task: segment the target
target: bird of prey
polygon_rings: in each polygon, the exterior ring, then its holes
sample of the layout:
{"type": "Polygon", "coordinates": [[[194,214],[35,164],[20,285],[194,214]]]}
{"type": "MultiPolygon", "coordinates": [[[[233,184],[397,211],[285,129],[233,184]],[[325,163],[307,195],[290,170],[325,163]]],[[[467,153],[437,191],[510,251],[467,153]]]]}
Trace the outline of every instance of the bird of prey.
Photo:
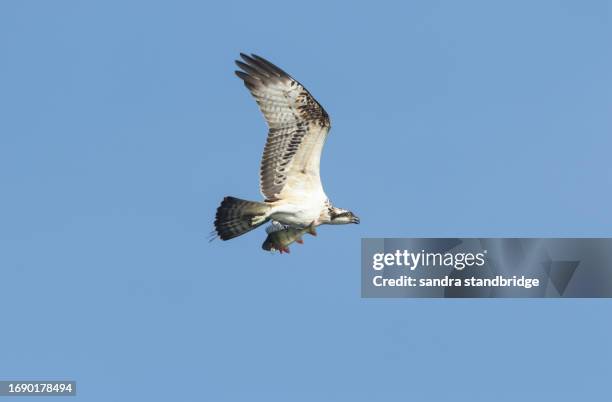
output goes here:
{"type": "Polygon", "coordinates": [[[281,69],[263,58],[253,54],[249,56],[241,53],[242,61],[237,60],[236,64],[241,70],[235,72],[255,99],[268,124],[269,130],[260,166],[260,188],[264,202],[249,201],[229,196],[224,198],[217,210],[214,224],[216,233],[223,240],[228,240],[246,233],[271,220],[276,224],[280,223],[288,228],[302,229],[315,227],[324,224],[340,224],[359,223],[359,218],[350,211],[333,206],[323,189],[320,177],[320,159],[324,143],[331,126],[329,116],[323,108],[301,84],[281,69]]]}

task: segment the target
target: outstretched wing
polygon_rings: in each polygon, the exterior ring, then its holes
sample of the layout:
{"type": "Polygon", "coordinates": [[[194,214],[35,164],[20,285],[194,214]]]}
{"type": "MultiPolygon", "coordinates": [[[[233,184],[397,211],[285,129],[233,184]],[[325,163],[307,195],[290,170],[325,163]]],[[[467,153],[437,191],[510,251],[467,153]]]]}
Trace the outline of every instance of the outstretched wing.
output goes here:
{"type": "Polygon", "coordinates": [[[301,198],[317,196],[325,197],[320,178],[320,157],[325,140],[330,128],[330,118],[322,107],[301,84],[281,69],[259,56],[241,54],[243,61],[235,61],[241,71],[236,71],[257,102],[269,126],[269,131],[261,163],[260,176],[260,188],[263,195],[268,201],[297,197],[301,198]]]}

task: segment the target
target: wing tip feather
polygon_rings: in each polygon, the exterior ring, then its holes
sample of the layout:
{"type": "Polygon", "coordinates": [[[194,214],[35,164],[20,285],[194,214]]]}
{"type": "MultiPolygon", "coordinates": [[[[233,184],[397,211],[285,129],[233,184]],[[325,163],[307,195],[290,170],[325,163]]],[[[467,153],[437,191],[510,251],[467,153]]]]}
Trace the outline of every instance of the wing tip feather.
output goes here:
{"type": "Polygon", "coordinates": [[[242,61],[236,59],[236,63],[239,67],[245,69],[239,63],[247,64],[248,68],[253,69],[260,75],[266,78],[291,78],[288,74],[277,66],[270,62],[264,58],[253,53],[250,55],[241,52],[240,55],[242,61]]]}
{"type": "Polygon", "coordinates": [[[252,58],[265,66],[265,67],[276,75],[280,77],[285,77],[290,78],[289,74],[288,74],[283,70],[271,62],[264,58],[256,54],[252,53],[251,56],[252,58]]]}

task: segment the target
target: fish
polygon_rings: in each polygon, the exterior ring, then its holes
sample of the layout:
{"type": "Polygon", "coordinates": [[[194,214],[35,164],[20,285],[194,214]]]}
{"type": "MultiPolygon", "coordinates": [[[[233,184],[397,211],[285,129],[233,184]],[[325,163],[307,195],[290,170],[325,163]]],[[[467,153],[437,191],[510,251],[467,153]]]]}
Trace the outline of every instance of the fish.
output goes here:
{"type": "Polygon", "coordinates": [[[267,237],[262,245],[262,249],[269,251],[279,251],[280,254],[287,253],[291,253],[288,246],[294,242],[299,244],[303,244],[302,236],[306,233],[316,236],[317,234],[314,225],[312,224],[304,228],[298,228],[281,224],[280,222],[273,221],[271,225],[266,228],[267,237]]]}

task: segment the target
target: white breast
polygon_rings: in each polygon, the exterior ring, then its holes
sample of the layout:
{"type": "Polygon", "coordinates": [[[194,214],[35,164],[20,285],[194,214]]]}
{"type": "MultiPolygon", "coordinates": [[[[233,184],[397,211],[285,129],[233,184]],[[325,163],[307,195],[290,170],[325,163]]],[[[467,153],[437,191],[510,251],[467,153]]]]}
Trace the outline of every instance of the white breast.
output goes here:
{"type": "Polygon", "coordinates": [[[322,209],[325,207],[324,203],[319,201],[309,200],[310,202],[293,203],[285,201],[274,206],[271,212],[270,217],[275,220],[284,224],[299,227],[305,227],[318,220],[322,209]]]}

